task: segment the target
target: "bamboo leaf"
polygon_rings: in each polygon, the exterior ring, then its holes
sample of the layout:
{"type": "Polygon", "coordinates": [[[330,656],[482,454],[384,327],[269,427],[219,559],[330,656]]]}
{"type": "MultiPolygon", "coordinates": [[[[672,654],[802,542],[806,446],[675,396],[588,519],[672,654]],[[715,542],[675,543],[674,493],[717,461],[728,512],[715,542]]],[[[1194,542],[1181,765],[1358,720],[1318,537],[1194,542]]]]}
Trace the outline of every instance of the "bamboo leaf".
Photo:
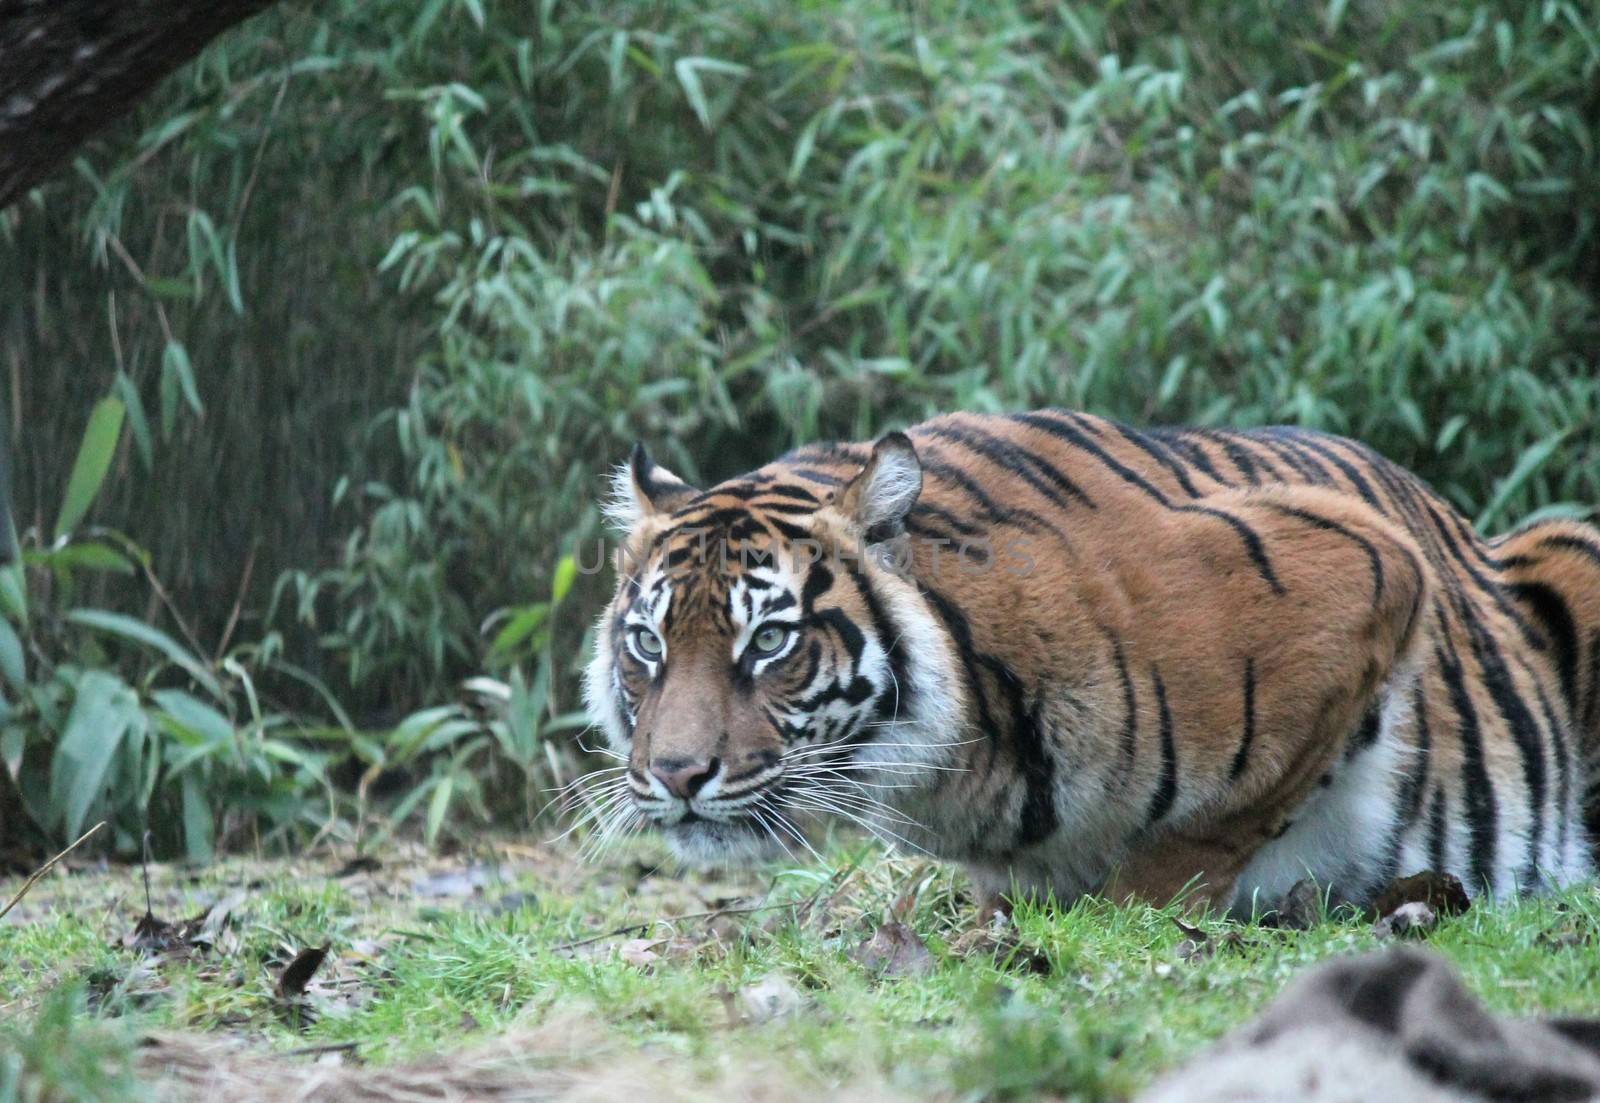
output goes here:
{"type": "Polygon", "coordinates": [[[1476,526],[1481,533],[1489,531],[1513,496],[1523,487],[1566,440],[1571,434],[1571,429],[1544,438],[1530,446],[1524,451],[1510,473],[1496,484],[1493,494],[1476,521],[1476,526]]]}
{"type": "Polygon", "coordinates": [[[164,688],[150,694],[169,720],[194,737],[208,744],[223,744],[231,741],[234,734],[234,726],[225,715],[187,692],[164,688]]]}
{"type": "Polygon", "coordinates": [[[710,109],[700,77],[701,71],[716,72],[734,75],[744,75],[750,70],[745,66],[708,57],[686,57],[674,62],[674,71],[695,115],[708,132],[712,127],[710,109]]]}
{"type": "Polygon", "coordinates": [[[565,555],[558,563],[553,576],[552,584],[551,605],[558,605],[569,592],[577,576],[577,564],[573,555],[565,555]]]}
{"type": "Polygon", "coordinates": [[[0,672],[14,689],[21,690],[26,686],[26,668],[22,641],[15,630],[8,621],[0,618],[0,672]]]}
{"type": "Polygon", "coordinates": [[[85,672],[77,682],[73,704],[51,762],[50,779],[50,805],[57,818],[57,825],[65,837],[76,837],[95,803],[101,796],[111,772],[111,766],[129,726],[130,715],[138,710],[137,698],[121,679],[102,671],[85,672]]]}
{"type": "Polygon", "coordinates": [[[507,654],[515,649],[544,624],[550,611],[550,606],[544,602],[524,607],[515,615],[509,619],[496,635],[491,645],[490,654],[497,656],[507,654]]]}
{"type": "Polygon", "coordinates": [[[433,792],[429,804],[426,823],[425,840],[429,847],[434,846],[453,797],[456,780],[454,774],[447,774],[440,779],[433,792]]]}
{"type": "Polygon", "coordinates": [[[124,406],[120,399],[108,396],[97,403],[92,412],[67,484],[55,528],[55,539],[62,539],[75,529],[83,519],[99,492],[110,467],[120,435],[124,416],[124,406]]]}
{"type": "Polygon", "coordinates": [[[182,774],[181,788],[182,798],[182,814],[186,856],[190,862],[207,862],[213,857],[214,843],[214,822],[213,815],[204,795],[200,778],[192,772],[182,774]]]}
{"type": "Polygon", "coordinates": [[[119,613],[96,609],[76,609],[66,614],[66,621],[92,630],[118,636],[161,653],[182,669],[219,701],[225,700],[226,696],[215,676],[203,662],[165,633],[143,622],[119,613]]]}

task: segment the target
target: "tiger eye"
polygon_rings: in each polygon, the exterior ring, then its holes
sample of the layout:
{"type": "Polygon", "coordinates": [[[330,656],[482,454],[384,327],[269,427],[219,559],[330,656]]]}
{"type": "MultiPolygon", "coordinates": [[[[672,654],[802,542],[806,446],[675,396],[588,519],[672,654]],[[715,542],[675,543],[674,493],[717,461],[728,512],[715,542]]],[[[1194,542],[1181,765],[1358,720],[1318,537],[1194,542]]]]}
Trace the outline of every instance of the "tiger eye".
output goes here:
{"type": "Polygon", "coordinates": [[[760,654],[770,654],[780,650],[788,638],[789,630],[778,626],[769,626],[763,628],[755,634],[752,642],[755,651],[760,654]]]}

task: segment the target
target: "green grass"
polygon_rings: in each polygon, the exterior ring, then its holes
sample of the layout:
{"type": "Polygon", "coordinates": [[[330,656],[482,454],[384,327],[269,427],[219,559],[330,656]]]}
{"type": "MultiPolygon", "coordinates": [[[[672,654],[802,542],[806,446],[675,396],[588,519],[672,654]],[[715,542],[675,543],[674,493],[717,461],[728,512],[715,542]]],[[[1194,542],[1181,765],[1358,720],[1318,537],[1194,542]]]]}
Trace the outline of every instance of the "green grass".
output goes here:
{"type": "MultiPolygon", "coordinates": [[[[505,846],[453,861],[486,870],[485,884],[470,896],[418,897],[414,884],[425,863],[399,856],[377,872],[334,879],[335,863],[264,864],[234,860],[194,875],[172,867],[155,870],[156,914],[172,920],[201,911],[220,895],[243,891],[224,949],[185,960],[147,960],[114,945],[142,913],[136,871],[78,872],[46,884],[0,928],[0,1019],[25,1024],[0,1051],[37,1065],[69,1023],[52,991],[78,992],[96,1012],[75,1028],[104,1032],[112,1020],[126,1024],[124,1038],[159,1028],[222,1033],[272,1052],[348,1043],[369,1063],[398,1062],[575,1014],[615,1052],[645,1052],[700,1072],[742,1057],[774,1059],[801,1082],[825,1084],[870,1075],[913,1096],[968,1099],[1021,1097],[1043,1092],[1084,1099],[1122,1099],[1270,1001],[1292,975],[1318,959],[1378,947],[1367,921],[1341,913],[1311,931],[1279,931],[1205,921],[1213,940],[1236,931],[1214,954],[1183,960],[1174,912],[1087,902],[1072,909],[1021,906],[1008,953],[969,932],[976,916],[959,873],[911,860],[887,858],[858,844],[828,850],[834,868],[769,868],[727,880],[654,871],[635,854],[580,868],[563,850],[505,846]],[[926,975],[881,975],[853,955],[890,916],[901,916],[926,944],[934,961],[926,975]],[[276,972],[294,950],[326,943],[332,950],[309,998],[315,1014],[295,1019],[272,993],[276,972]],[[799,995],[797,1012],[769,1023],[733,1025],[742,989],[779,976],[799,995]],[[640,936],[664,942],[648,964],[636,960],[640,936]],[[696,919],[716,907],[763,909],[696,919]],[[644,929],[602,936],[633,922],[644,929]]],[[[1600,965],[1589,937],[1600,922],[1600,894],[1581,889],[1532,900],[1476,908],[1434,930],[1429,943],[1452,960],[1491,1009],[1518,1014],[1591,1013],[1600,1005],[1600,965]]]]}

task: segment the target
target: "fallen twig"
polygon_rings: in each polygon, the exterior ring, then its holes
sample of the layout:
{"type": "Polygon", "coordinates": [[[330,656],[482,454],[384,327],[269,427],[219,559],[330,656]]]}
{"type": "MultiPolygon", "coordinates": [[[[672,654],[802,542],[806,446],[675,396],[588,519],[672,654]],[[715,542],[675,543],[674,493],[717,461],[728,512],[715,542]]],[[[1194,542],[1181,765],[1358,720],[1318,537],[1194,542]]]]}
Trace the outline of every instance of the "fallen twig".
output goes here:
{"type": "Polygon", "coordinates": [[[313,1045],[284,1051],[280,1056],[285,1057],[292,1057],[317,1055],[340,1052],[354,1052],[361,1043],[354,1041],[332,1043],[313,1045]]]}
{"type": "Polygon", "coordinates": [[[56,855],[30,876],[6,905],[0,909],[0,919],[9,913],[26,895],[36,883],[64,858],[84,842],[105,826],[105,821],[100,821],[62,851],[56,855]]]}
{"type": "Polygon", "coordinates": [[[853,873],[859,863],[859,858],[835,873],[808,897],[793,901],[713,909],[701,912],[634,922],[599,934],[555,945],[550,948],[553,952],[567,951],[636,932],[643,932],[660,923],[672,923],[715,918],[726,915],[752,914],[783,909],[796,910],[813,906],[828,888],[837,886],[844,878],[853,873]]]}
{"type": "Polygon", "coordinates": [[[577,948],[634,932],[643,932],[660,923],[673,923],[714,918],[725,915],[751,914],[775,910],[799,908],[810,901],[804,900],[750,906],[721,908],[675,916],[666,916],[651,920],[637,922],[581,939],[558,944],[550,948],[554,951],[559,952],[577,948]]]}

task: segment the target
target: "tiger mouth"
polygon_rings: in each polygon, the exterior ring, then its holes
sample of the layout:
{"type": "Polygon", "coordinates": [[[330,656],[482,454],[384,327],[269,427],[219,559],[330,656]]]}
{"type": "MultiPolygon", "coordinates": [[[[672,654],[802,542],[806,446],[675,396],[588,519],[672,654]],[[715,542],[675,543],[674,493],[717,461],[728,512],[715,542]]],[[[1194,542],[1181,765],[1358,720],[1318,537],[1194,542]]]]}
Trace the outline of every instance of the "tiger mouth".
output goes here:
{"type": "Polygon", "coordinates": [[[674,823],[660,828],[675,856],[691,866],[703,866],[752,862],[781,855],[784,849],[753,817],[744,816],[728,819],[710,819],[691,811],[674,823]]]}

